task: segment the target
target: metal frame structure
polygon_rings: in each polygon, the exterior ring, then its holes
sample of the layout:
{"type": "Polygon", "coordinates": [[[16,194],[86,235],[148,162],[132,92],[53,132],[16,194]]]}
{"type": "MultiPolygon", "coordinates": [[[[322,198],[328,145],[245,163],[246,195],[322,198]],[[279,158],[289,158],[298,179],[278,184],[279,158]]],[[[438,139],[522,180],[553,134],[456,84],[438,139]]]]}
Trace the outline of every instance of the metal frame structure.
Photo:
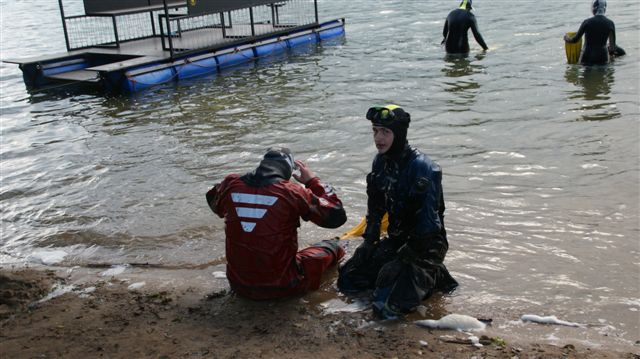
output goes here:
{"type": "Polygon", "coordinates": [[[67,51],[99,47],[119,49],[124,42],[137,40],[158,38],[164,51],[168,51],[172,59],[178,54],[182,55],[219,47],[226,44],[232,44],[239,39],[246,41],[257,40],[265,36],[277,34],[298,27],[302,28],[319,24],[317,0],[133,0],[129,1],[115,0],[84,0],[84,15],[66,16],[63,1],[58,0],[67,51]],[[286,23],[282,23],[283,17],[288,19],[286,23]],[[266,19],[268,13],[271,19],[266,19]]]}
{"type": "Polygon", "coordinates": [[[25,83],[30,90],[78,84],[99,85],[107,92],[132,93],[157,85],[215,73],[261,58],[287,52],[292,49],[316,44],[329,39],[344,35],[344,19],[337,19],[320,23],[318,19],[317,0],[83,0],[85,6],[83,15],[66,16],[63,0],[58,0],[63,24],[67,52],[30,58],[3,61],[20,65],[25,83]]]}

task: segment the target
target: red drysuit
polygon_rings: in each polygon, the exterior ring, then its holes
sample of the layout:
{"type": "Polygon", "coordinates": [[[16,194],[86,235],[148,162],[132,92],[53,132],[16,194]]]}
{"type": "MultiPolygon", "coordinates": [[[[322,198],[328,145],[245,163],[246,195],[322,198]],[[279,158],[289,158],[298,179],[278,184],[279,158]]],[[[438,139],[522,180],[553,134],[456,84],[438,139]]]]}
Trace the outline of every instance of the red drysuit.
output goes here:
{"type": "Polygon", "coordinates": [[[233,290],[240,295],[254,299],[265,299],[283,297],[318,289],[322,274],[328,267],[337,263],[344,256],[344,250],[334,241],[324,241],[298,252],[297,229],[300,225],[300,218],[326,228],[337,228],[346,221],[346,215],[341,202],[330,185],[323,185],[317,177],[313,178],[306,183],[306,188],[296,183],[283,179],[264,185],[257,186],[245,177],[234,174],[228,176],[207,193],[207,201],[212,210],[220,217],[225,219],[227,277],[233,290]]]}

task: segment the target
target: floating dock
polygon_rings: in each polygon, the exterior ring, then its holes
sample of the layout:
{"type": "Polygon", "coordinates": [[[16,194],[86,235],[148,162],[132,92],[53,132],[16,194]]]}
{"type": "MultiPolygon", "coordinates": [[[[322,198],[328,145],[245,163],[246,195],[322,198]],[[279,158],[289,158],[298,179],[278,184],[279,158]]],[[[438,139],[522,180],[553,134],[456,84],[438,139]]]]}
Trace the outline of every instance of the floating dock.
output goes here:
{"type": "Polygon", "coordinates": [[[210,74],[263,57],[281,53],[298,46],[315,43],[344,35],[344,18],[318,23],[317,1],[299,0],[278,1],[266,0],[84,0],[84,15],[66,16],[64,4],[59,0],[67,49],[65,53],[20,60],[3,60],[5,62],[18,64],[23,73],[24,82],[30,90],[64,85],[93,84],[108,92],[132,93],[157,85],[210,74]]]}

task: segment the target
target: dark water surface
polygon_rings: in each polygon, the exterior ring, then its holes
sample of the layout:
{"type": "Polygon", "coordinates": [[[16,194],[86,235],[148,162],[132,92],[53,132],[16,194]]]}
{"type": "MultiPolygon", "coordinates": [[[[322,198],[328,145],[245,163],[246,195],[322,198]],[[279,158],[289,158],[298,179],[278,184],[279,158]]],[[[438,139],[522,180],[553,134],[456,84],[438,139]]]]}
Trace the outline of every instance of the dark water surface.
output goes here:
{"type": "MultiPolygon", "coordinates": [[[[366,211],[365,178],[375,151],[364,112],[372,104],[396,102],[412,114],[409,140],[443,166],[450,250],[446,264],[462,285],[454,296],[437,301],[450,312],[491,315],[510,330],[527,332],[529,327],[513,322],[524,314],[555,315],[560,319],[591,324],[588,329],[558,328],[556,336],[571,336],[592,344],[632,346],[640,337],[640,189],[639,104],[640,3],[633,0],[610,2],[607,15],[616,23],[618,42],[629,54],[607,67],[586,68],[566,64],[562,39],[563,32],[574,31],[590,13],[590,2],[504,2],[474,1],[480,29],[491,51],[483,53],[474,41],[468,58],[446,58],[440,45],[444,17],[458,2],[382,1],[320,1],[321,20],[346,17],[346,38],[217,75],[157,88],[129,97],[104,96],[92,91],[27,92],[16,65],[0,63],[1,132],[0,193],[2,228],[0,263],[34,261],[33,252],[47,249],[67,252],[63,264],[149,262],[177,266],[206,263],[224,256],[223,222],[212,216],[204,200],[206,189],[229,173],[251,170],[267,146],[287,144],[325,180],[336,186],[350,217],[346,226],[330,232],[303,223],[300,240],[303,245],[340,234],[357,223],[366,211]]],[[[0,1],[2,20],[1,58],[21,58],[64,51],[64,40],[56,1],[0,1]]]]}

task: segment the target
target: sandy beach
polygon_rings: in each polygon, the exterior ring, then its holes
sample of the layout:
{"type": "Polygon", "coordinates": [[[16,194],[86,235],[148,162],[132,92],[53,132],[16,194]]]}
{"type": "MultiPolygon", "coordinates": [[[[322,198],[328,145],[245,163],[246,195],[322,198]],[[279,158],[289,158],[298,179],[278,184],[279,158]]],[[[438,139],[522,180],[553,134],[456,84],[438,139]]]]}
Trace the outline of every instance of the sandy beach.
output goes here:
{"type": "Polygon", "coordinates": [[[387,322],[375,321],[369,311],[327,314],[312,304],[326,292],[332,290],[330,281],[317,293],[285,300],[258,302],[239,298],[225,288],[213,290],[185,282],[169,287],[137,284],[111,277],[90,277],[79,281],[65,272],[39,268],[3,268],[0,274],[0,303],[1,337],[0,358],[182,358],[186,357],[227,358],[434,358],[639,358],[638,351],[619,351],[613,348],[594,348],[575,344],[555,345],[528,342],[526,338],[513,338],[494,327],[475,333],[424,329],[406,319],[387,322]],[[63,294],[50,298],[53,287],[63,294]],[[473,335],[479,343],[473,344],[473,335]]]}

